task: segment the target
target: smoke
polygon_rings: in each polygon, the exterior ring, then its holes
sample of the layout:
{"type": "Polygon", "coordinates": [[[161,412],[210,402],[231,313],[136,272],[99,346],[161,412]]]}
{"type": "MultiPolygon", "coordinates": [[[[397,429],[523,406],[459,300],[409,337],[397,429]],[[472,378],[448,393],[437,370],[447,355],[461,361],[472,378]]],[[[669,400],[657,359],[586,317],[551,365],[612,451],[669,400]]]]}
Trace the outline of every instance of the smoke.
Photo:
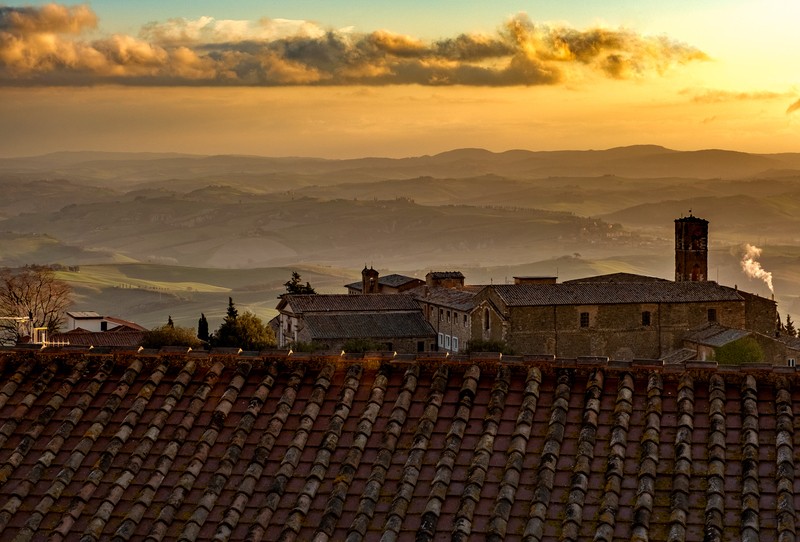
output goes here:
{"type": "Polygon", "coordinates": [[[238,85],[261,86],[308,85],[394,85],[403,84],[492,86],[553,85],[594,78],[627,79],[660,75],[671,67],[689,62],[707,60],[707,56],[696,48],[661,37],[643,36],[631,31],[594,28],[585,30],[536,24],[525,14],[516,15],[492,34],[462,33],[455,37],[431,41],[381,30],[365,33],[325,28],[309,21],[262,18],[258,21],[222,20],[206,17],[147,23],[137,36],[114,35],[88,41],[80,37],[97,26],[97,17],[90,7],[50,4],[39,7],[0,7],[0,83],[23,85],[85,85],[109,83],[139,85],[238,85]]]}
{"type": "Polygon", "coordinates": [[[741,261],[741,265],[742,269],[749,277],[758,279],[764,281],[767,285],[772,293],[774,293],[772,278],[772,273],[764,270],[761,265],[757,260],[761,255],[762,249],[754,245],[746,244],[744,248],[745,252],[741,261]]]}

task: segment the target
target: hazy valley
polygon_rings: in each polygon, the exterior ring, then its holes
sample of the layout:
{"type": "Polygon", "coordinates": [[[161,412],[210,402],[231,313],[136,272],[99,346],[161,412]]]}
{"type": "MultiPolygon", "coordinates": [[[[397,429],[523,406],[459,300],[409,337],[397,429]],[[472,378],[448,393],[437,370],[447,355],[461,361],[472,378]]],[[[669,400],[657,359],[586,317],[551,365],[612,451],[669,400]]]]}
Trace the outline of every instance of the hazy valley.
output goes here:
{"type": "Polygon", "coordinates": [[[39,157],[0,160],[0,264],[8,267],[36,263],[72,266],[60,274],[76,288],[76,308],[112,314],[150,326],[163,323],[169,313],[180,324],[194,326],[201,311],[215,324],[222,317],[229,295],[241,306],[268,318],[292,270],[296,269],[321,292],[344,292],[341,285],[356,280],[365,262],[386,273],[397,272],[421,276],[430,269],[461,269],[472,283],[504,282],[519,274],[557,275],[563,280],[592,274],[625,271],[672,278],[673,219],[691,212],[710,221],[710,279],[769,296],[765,283],[747,278],[738,266],[744,242],[762,247],[761,264],[773,274],[780,313],[800,314],[800,154],[761,155],[720,151],[680,152],[649,145],[601,151],[503,152],[463,149],[432,156],[400,159],[368,158],[353,160],[107,153],[60,153],[39,157]]]}

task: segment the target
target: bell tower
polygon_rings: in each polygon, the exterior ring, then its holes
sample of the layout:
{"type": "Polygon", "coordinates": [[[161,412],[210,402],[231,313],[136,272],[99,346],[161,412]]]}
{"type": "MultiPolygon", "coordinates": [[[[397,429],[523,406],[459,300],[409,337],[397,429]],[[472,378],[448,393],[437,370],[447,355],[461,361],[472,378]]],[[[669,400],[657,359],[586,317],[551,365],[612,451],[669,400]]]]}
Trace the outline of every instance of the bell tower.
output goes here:
{"type": "Polygon", "coordinates": [[[690,281],[706,281],[708,277],[708,221],[694,216],[690,212],[690,216],[675,219],[675,282],[690,281]]]}
{"type": "Polygon", "coordinates": [[[362,294],[373,294],[380,293],[379,282],[379,272],[371,267],[369,269],[365,266],[362,272],[362,294]]]}

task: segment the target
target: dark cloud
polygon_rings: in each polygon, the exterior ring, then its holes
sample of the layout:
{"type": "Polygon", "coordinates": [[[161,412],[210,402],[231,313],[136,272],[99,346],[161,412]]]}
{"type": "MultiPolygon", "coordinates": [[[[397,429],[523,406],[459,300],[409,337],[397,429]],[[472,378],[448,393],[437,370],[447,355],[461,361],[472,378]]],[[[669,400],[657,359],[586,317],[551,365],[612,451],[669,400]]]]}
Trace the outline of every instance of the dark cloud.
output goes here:
{"type": "Polygon", "coordinates": [[[96,25],[96,17],[88,6],[64,6],[52,4],[38,8],[0,8],[0,80],[10,84],[86,84],[111,82],[141,85],[190,85],[194,84],[271,86],[284,85],[381,85],[404,84],[495,86],[530,85],[552,85],[567,81],[577,69],[602,77],[621,79],[658,74],[675,65],[707,58],[700,50],[660,37],[648,38],[629,31],[598,29],[580,30],[536,25],[525,14],[512,18],[494,35],[467,34],[431,42],[382,30],[364,34],[324,30],[306,21],[263,20],[255,24],[244,21],[216,21],[208,16],[191,22],[181,19],[145,25],[139,38],[117,35],[94,41],[83,41],[75,35],[96,25]]]}

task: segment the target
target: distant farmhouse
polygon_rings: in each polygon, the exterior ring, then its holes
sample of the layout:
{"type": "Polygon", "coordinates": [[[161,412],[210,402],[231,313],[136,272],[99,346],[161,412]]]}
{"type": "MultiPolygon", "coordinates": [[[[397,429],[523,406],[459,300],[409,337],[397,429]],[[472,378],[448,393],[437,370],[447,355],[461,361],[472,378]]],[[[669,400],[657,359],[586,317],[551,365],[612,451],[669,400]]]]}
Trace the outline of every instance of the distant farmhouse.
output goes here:
{"type": "Polygon", "coordinates": [[[72,346],[95,347],[132,347],[141,345],[147,329],[135,323],[115,317],[101,315],[93,311],[72,311],[66,313],[66,330],[61,333],[54,334],[48,339],[54,343],[72,346]]]}
{"type": "Polygon", "coordinates": [[[553,356],[557,358],[600,356],[623,360],[640,359],[679,360],[713,358],[714,349],[746,339],[758,344],[765,362],[791,364],[799,354],[795,342],[776,338],[777,307],[774,301],[708,280],[708,221],[691,215],[675,220],[675,281],[623,272],[560,282],[554,277],[515,277],[513,284],[468,285],[460,271],[429,272],[424,280],[396,274],[381,277],[373,267],[362,269],[362,281],[346,285],[349,296],[314,296],[315,307],[331,304],[324,312],[297,304],[296,296],[285,296],[278,308],[282,315],[279,346],[290,346],[293,340],[321,340],[337,347],[360,332],[402,352],[440,351],[455,354],[463,352],[471,341],[504,345],[517,354],[553,356]],[[367,310],[361,307],[370,296],[377,298],[367,310]],[[414,298],[416,308],[406,302],[390,298],[414,298]],[[402,317],[393,302],[403,306],[402,317]],[[420,315],[429,328],[421,328],[420,315]],[[394,330],[402,331],[402,335],[391,336],[394,330]],[[325,314],[324,330],[320,319],[325,314]]]}

